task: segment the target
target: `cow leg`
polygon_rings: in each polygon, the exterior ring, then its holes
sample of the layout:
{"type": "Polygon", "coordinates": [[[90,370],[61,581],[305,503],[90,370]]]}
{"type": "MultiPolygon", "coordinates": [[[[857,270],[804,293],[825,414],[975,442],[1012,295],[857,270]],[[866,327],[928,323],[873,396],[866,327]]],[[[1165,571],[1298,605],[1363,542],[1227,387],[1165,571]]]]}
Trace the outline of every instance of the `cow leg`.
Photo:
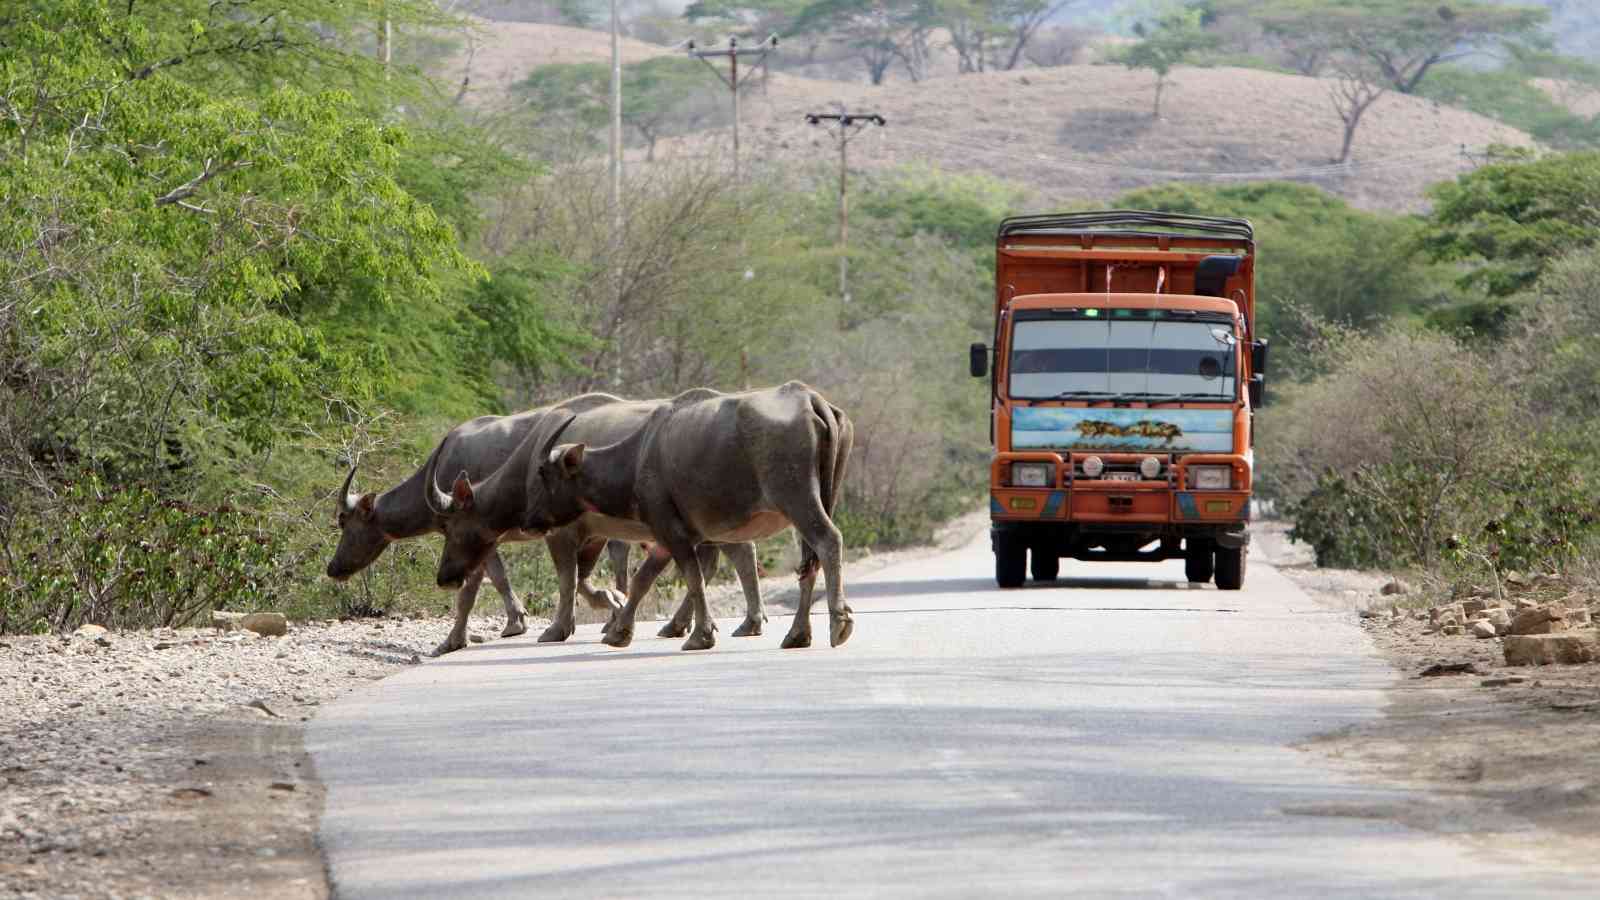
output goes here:
{"type": "Polygon", "coordinates": [[[606,544],[606,551],[612,566],[615,588],[624,603],[630,586],[629,569],[630,547],[628,541],[616,540],[608,540],[606,544]]]}
{"type": "MultiPolygon", "coordinates": [[[[689,633],[693,611],[690,599],[687,592],[676,610],[657,635],[671,638],[682,637],[689,633]]],[[[719,562],[718,545],[704,543],[699,546],[696,551],[702,574],[703,581],[708,581],[715,577],[719,562]]]]}
{"type": "Polygon", "coordinates": [[[563,642],[575,632],[574,596],[576,587],[581,547],[573,535],[560,531],[547,534],[546,541],[558,580],[558,601],[551,625],[540,635],[537,642],[563,642]]]}
{"type": "Polygon", "coordinates": [[[709,649],[715,645],[716,626],[709,614],[704,591],[704,579],[695,543],[691,540],[680,538],[668,544],[673,558],[685,580],[689,601],[693,603],[694,626],[682,648],[687,651],[709,649]]]}
{"type": "Polygon", "coordinates": [[[746,600],[747,612],[745,620],[732,634],[737,637],[761,635],[767,618],[762,601],[756,557],[755,544],[746,542],[721,546],[722,552],[727,556],[737,572],[746,600]]]}
{"type": "Polygon", "coordinates": [[[603,635],[609,633],[616,623],[621,608],[626,598],[624,594],[605,588],[595,588],[589,582],[589,578],[597,564],[602,549],[609,550],[613,567],[626,572],[628,551],[625,543],[592,538],[579,549],[577,557],[577,578],[576,591],[592,609],[608,612],[608,618],[602,631],[603,635]],[[615,549],[619,544],[622,548],[620,559],[615,549]]]}
{"type": "MultiPolygon", "coordinates": [[[[802,617],[808,616],[812,586],[819,564],[826,577],[830,623],[830,645],[836,647],[846,642],[853,632],[853,620],[850,609],[843,598],[842,571],[842,536],[822,507],[820,499],[813,499],[793,521],[803,545],[801,571],[801,604],[789,636],[796,636],[796,629],[801,629],[802,617]]],[[[809,638],[809,618],[804,620],[804,635],[809,638]]],[[[787,636],[784,645],[789,646],[787,636]]]]}
{"type": "MultiPolygon", "coordinates": [[[[603,643],[617,647],[627,647],[631,642],[634,634],[635,620],[638,608],[660,574],[671,560],[671,555],[659,543],[652,546],[629,582],[627,603],[617,615],[616,624],[603,639],[603,643]]],[[[661,636],[681,636],[681,632],[677,635],[668,635],[664,628],[661,636]]]]}
{"type": "Polygon", "coordinates": [[[506,617],[506,624],[501,633],[501,637],[507,637],[523,634],[527,629],[526,622],[527,612],[522,602],[515,594],[511,586],[502,562],[497,551],[490,554],[484,565],[485,572],[501,595],[504,602],[506,617]]]}
{"type": "Polygon", "coordinates": [[[476,597],[485,573],[481,566],[467,574],[457,595],[455,606],[455,618],[450,632],[445,640],[432,651],[431,656],[438,657],[466,646],[468,618],[475,604],[476,597]]]}

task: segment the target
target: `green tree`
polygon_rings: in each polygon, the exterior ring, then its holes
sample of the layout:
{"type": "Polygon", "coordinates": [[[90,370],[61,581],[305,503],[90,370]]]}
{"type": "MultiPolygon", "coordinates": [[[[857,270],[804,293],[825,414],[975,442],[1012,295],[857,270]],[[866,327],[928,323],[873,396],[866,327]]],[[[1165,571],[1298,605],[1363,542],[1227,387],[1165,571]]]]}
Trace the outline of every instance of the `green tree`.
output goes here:
{"type": "Polygon", "coordinates": [[[1117,60],[1130,69],[1149,69],[1157,76],[1153,116],[1160,119],[1162,96],[1172,69],[1211,44],[1212,39],[1201,26],[1202,13],[1201,9],[1170,5],[1150,19],[1136,22],[1132,30],[1141,40],[1117,53],[1117,60]]]}
{"type": "Polygon", "coordinates": [[[1592,247],[1600,241],[1600,214],[1593,201],[1600,193],[1600,151],[1583,151],[1533,158],[1520,153],[1432,187],[1429,193],[1434,207],[1420,245],[1435,259],[1463,264],[1462,286],[1480,289],[1493,297],[1508,297],[1531,286],[1553,260],[1576,250],[1592,247]]]}
{"type": "MultiPolygon", "coordinates": [[[[696,130],[717,119],[722,106],[707,101],[708,73],[695,61],[678,57],[660,57],[623,66],[623,124],[637,133],[647,148],[647,158],[653,160],[657,142],[664,136],[696,130]]],[[[594,132],[604,128],[609,120],[610,66],[598,63],[550,64],[538,67],[513,89],[542,121],[562,120],[583,132],[594,132]]]]}
{"type": "Polygon", "coordinates": [[[1387,86],[1401,93],[1413,94],[1434,66],[1528,36],[1548,19],[1548,10],[1534,6],[1518,6],[1479,0],[1228,0],[1212,0],[1220,8],[1251,17],[1301,59],[1310,62],[1324,60],[1331,51],[1345,51],[1360,56],[1372,66],[1387,86]]]}

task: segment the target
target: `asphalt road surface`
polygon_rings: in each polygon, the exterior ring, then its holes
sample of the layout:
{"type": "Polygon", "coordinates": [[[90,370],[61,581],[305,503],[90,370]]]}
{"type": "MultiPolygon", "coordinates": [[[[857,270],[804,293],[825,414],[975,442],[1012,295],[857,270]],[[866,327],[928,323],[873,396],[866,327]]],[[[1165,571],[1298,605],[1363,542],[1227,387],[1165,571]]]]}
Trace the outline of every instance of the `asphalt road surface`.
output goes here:
{"type": "Polygon", "coordinates": [[[1002,592],[994,588],[986,535],[962,550],[882,570],[846,585],[857,627],[847,647],[828,649],[825,605],[818,602],[813,649],[779,650],[789,616],[774,612],[764,637],[731,638],[737,620],[724,620],[715,650],[685,654],[643,621],[630,649],[605,648],[592,625],[563,645],[536,645],[531,636],[477,645],[378,682],[323,710],[306,736],[328,794],[321,835],[337,897],[1089,896],[1093,897],[1594,896],[1595,886],[1557,872],[1524,868],[1477,842],[1398,825],[1396,815],[1427,796],[1404,785],[1373,785],[1295,743],[1382,714],[1383,690],[1394,678],[1347,615],[1321,609],[1272,569],[1253,561],[1245,591],[1227,593],[1183,584],[1181,563],[1086,566],[1066,561],[1057,585],[1002,592]]]}

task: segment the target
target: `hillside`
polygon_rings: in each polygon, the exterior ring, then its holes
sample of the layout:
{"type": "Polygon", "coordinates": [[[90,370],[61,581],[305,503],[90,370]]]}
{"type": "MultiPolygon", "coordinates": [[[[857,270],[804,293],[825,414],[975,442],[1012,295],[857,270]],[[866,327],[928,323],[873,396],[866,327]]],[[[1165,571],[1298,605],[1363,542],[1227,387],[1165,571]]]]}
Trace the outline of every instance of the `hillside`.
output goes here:
{"type": "MultiPolygon", "coordinates": [[[[1352,165],[1333,168],[1342,132],[1326,80],[1235,68],[1186,68],[1175,71],[1161,120],[1152,119],[1153,78],[1118,66],[1070,66],[931,78],[919,83],[895,80],[879,87],[774,74],[765,85],[757,83],[744,105],[742,140],[747,160],[788,164],[832,160],[832,142],[803,121],[804,113],[838,106],[884,114],[891,124],[853,144],[851,167],[867,169],[917,162],[952,171],[983,171],[1039,189],[1041,203],[1104,200],[1130,188],[1176,180],[1224,181],[1281,177],[1315,183],[1367,209],[1422,209],[1426,185],[1452,177],[1473,165],[1471,157],[1489,144],[1532,145],[1528,135],[1485,117],[1410,96],[1387,94],[1369,110],[1356,139],[1352,165]]],[[[609,58],[605,34],[550,26],[492,23],[474,62],[474,102],[491,109],[506,86],[537,64],[609,58]]],[[[725,132],[662,141],[656,156],[711,153],[728,144],[725,132]]],[[[631,40],[624,45],[625,60],[672,52],[631,40]]],[[[721,94],[726,90],[708,71],[705,90],[721,94]]]]}

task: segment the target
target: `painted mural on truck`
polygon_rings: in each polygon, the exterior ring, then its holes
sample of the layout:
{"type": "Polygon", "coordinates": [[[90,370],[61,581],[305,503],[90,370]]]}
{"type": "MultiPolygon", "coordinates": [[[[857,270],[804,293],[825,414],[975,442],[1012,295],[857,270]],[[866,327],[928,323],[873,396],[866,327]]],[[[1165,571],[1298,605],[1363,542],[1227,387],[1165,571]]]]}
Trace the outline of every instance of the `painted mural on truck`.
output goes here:
{"type": "Polygon", "coordinates": [[[1233,449],[1233,409],[1192,409],[1019,407],[1012,410],[1012,446],[1014,450],[1051,449],[1091,449],[1111,451],[1134,451],[1230,453],[1233,449]]]}

